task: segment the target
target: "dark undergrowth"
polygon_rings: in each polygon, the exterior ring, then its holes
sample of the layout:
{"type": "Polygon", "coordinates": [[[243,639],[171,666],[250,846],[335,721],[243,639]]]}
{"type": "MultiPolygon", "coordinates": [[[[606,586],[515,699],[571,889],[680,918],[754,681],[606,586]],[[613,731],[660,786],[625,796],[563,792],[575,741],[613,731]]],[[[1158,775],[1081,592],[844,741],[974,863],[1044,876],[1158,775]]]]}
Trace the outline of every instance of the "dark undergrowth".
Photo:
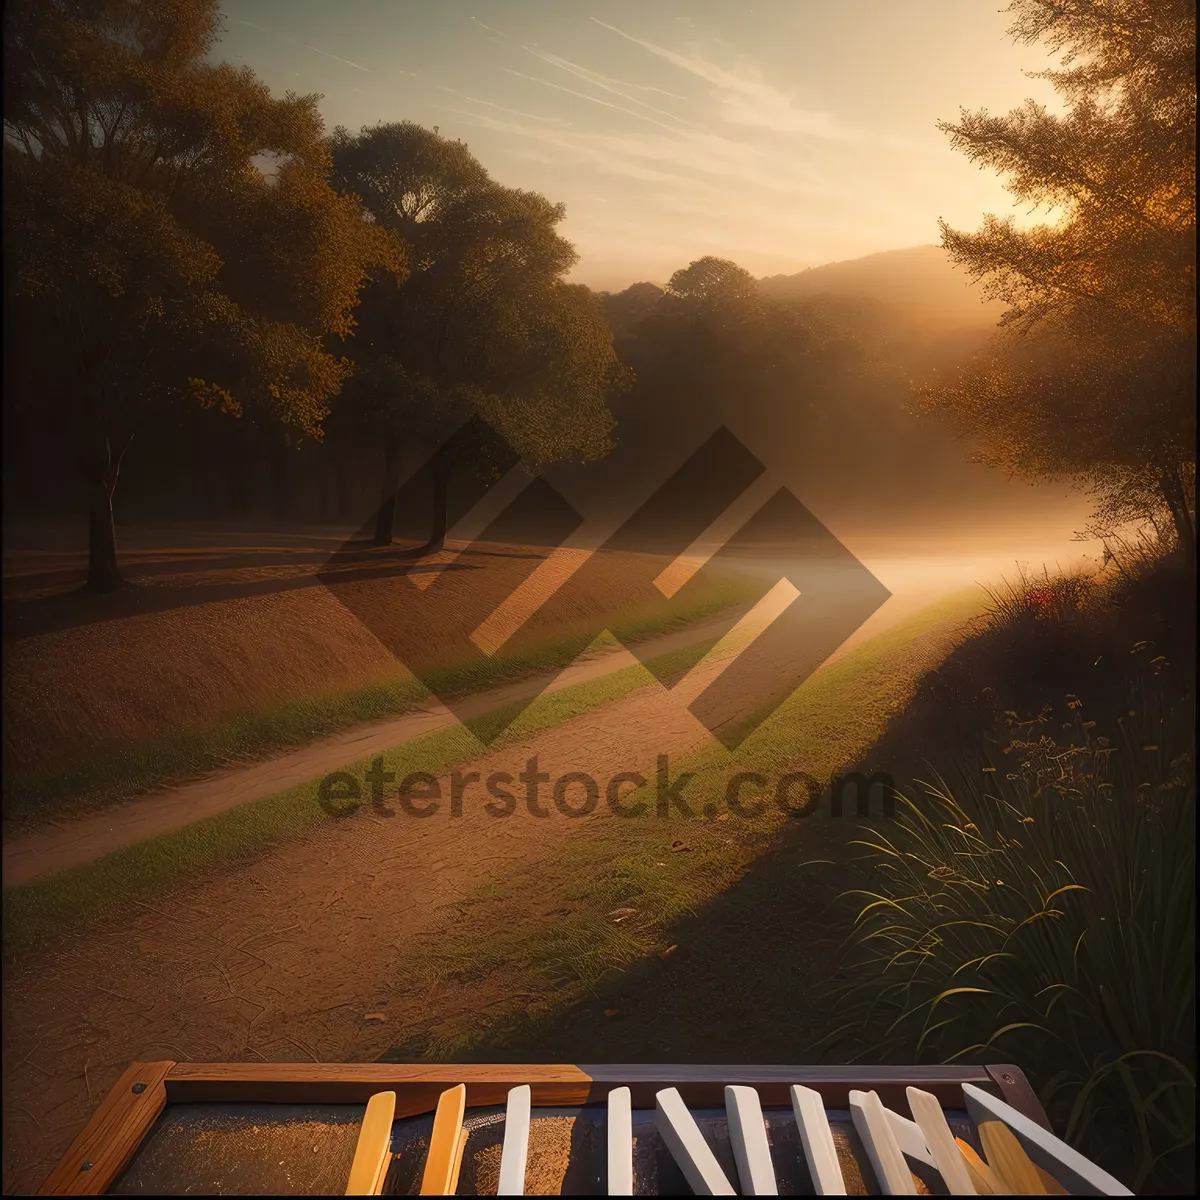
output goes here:
{"type": "Polygon", "coordinates": [[[856,885],[842,894],[844,923],[852,926],[835,989],[837,1010],[847,1018],[829,1039],[829,1056],[915,1062],[1014,1061],[1028,1073],[1058,1131],[1140,1192],[1192,1192],[1194,1180],[1195,1104],[1195,899],[1194,578],[1177,559],[1124,562],[1104,580],[1023,577],[994,597],[989,628],[965,643],[925,680],[911,706],[872,750],[870,765],[888,768],[899,783],[895,817],[862,825],[850,860],[856,885]]]}

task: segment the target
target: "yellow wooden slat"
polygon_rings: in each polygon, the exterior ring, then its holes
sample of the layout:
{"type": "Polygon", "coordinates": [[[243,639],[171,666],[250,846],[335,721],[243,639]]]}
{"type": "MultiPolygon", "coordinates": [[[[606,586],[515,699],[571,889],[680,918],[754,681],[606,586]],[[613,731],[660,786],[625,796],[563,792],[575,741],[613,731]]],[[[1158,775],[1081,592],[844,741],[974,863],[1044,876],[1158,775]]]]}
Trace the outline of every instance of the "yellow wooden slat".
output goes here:
{"type": "Polygon", "coordinates": [[[955,1141],[967,1165],[977,1192],[981,1194],[1007,1194],[1008,1190],[1007,1185],[978,1154],[971,1145],[961,1138],[956,1137],[955,1141]]]}
{"type": "Polygon", "coordinates": [[[350,1195],[376,1195],[389,1157],[391,1134],[396,1105],[396,1094],[393,1090],[375,1094],[368,1102],[360,1132],[345,1194],[350,1195]]]}
{"type": "Polygon", "coordinates": [[[1002,1121],[997,1120],[979,1121],[976,1126],[987,1161],[1001,1178],[1008,1184],[1013,1195],[1046,1195],[1047,1191],[1034,1165],[1014,1135],[1002,1121]]]}
{"type": "Polygon", "coordinates": [[[425,1169],[419,1195],[452,1195],[456,1182],[462,1151],[463,1120],[466,1100],[466,1085],[460,1084],[443,1092],[438,1101],[425,1169]]]}

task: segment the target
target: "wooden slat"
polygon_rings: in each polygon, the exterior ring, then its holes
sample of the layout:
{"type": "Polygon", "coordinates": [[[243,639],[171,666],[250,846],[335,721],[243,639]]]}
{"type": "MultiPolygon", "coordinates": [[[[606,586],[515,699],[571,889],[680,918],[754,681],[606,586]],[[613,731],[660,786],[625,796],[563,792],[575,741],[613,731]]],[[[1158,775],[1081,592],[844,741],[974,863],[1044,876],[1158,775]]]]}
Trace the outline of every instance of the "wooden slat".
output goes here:
{"type": "Polygon", "coordinates": [[[1070,1193],[1051,1174],[1035,1164],[1036,1169],[1048,1195],[1069,1195],[1070,1193]]]}
{"type": "Polygon", "coordinates": [[[132,1064],[109,1092],[94,1115],[38,1190],[38,1195],[94,1195],[104,1193],[120,1174],[164,1108],[167,1099],[164,1080],[176,1063],[165,1061],[132,1064]]]}
{"type": "Polygon", "coordinates": [[[978,1121],[976,1128],[986,1159],[998,1176],[1006,1182],[1011,1193],[1017,1195],[1047,1195],[1046,1191],[1035,1166],[1023,1150],[1015,1137],[1000,1119],[978,1121]]]}
{"type": "Polygon", "coordinates": [[[530,1127],[531,1089],[527,1084],[510,1090],[507,1101],[497,1195],[524,1195],[530,1127]]]}
{"type": "Polygon", "coordinates": [[[609,1091],[607,1099],[607,1195],[633,1195],[632,1136],[632,1116],[631,1095],[629,1087],[617,1087],[609,1091]]]}
{"type": "Polygon", "coordinates": [[[942,1109],[935,1097],[920,1089],[909,1086],[907,1094],[911,1110],[936,1166],[951,1194],[972,1195],[977,1193],[963,1157],[957,1146],[942,1109]]]}
{"type": "Polygon", "coordinates": [[[726,1109],[730,1139],[741,1187],[741,1195],[779,1195],[773,1167],[762,1110],[757,1092],[751,1087],[725,1087],[726,1109]]]}
{"type": "Polygon", "coordinates": [[[432,1064],[401,1064],[369,1063],[347,1064],[254,1062],[227,1064],[177,1064],[165,1080],[169,1102],[366,1103],[375,1092],[393,1089],[397,1095],[396,1118],[433,1112],[443,1091],[460,1083],[467,1085],[467,1106],[504,1105],[512,1088],[530,1084],[532,1104],[544,1106],[573,1106],[587,1103],[592,1097],[592,1081],[584,1071],[574,1065],[432,1064]]]}
{"type": "Polygon", "coordinates": [[[390,1143],[396,1103],[395,1091],[377,1092],[368,1103],[359,1134],[345,1195],[374,1195],[378,1193],[384,1171],[390,1156],[390,1143]]]}
{"type": "Polygon", "coordinates": [[[849,1104],[852,1120],[865,1148],[882,1194],[893,1195],[916,1195],[916,1190],[912,1175],[896,1141],[879,1096],[875,1093],[855,1090],[850,1093],[849,1104]]]}
{"type": "Polygon", "coordinates": [[[936,1096],[944,1107],[960,1108],[963,1083],[992,1089],[998,1086],[984,1067],[958,1066],[879,1067],[604,1064],[339,1064],[254,1062],[225,1064],[178,1063],[167,1078],[168,1102],[245,1101],[288,1103],[366,1103],[375,1091],[396,1090],[398,1118],[432,1111],[442,1090],[462,1081],[468,1087],[468,1106],[503,1105],[511,1088],[529,1083],[532,1106],[570,1106],[604,1102],[611,1088],[629,1086],[633,1108],[652,1109],[657,1091],[675,1086],[687,1104],[696,1107],[722,1107],[725,1086],[754,1086],[764,1107],[789,1107],[791,1085],[798,1084],[817,1091],[827,1109],[846,1109],[850,1089],[875,1091],[886,1105],[898,1111],[905,1107],[905,1086],[918,1086],[936,1096]]]}
{"type": "Polygon", "coordinates": [[[796,1085],[791,1088],[792,1107],[800,1134],[815,1193],[819,1195],[846,1195],[846,1187],[826,1111],[820,1095],[816,1090],[796,1085]]]}
{"type": "Polygon", "coordinates": [[[927,1145],[925,1137],[919,1125],[889,1108],[885,1108],[885,1113],[897,1142],[904,1155],[936,1169],[936,1165],[927,1145]]]}
{"type": "Polygon", "coordinates": [[[447,1194],[452,1194],[456,1192],[462,1164],[469,1136],[467,1129],[463,1127],[460,1132],[452,1171],[447,1182],[447,1194]]]}
{"type": "Polygon", "coordinates": [[[466,1085],[460,1084],[444,1091],[438,1102],[420,1191],[420,1195],[452,1195],[455,1188],[464,1145],[463,1125],[466,1097],[466,1085]]]}
{"type": "Polygon", "coordinates": [[[1072,1194],[1126,1196],[1134,1194],[1116,1179],[1020,1112],[977,1087],[967,1084],[962,1087],[969,1114],[976,1125],[991,1118],[1000,1118],[1016,1136],[1025,1152],[1034,1163],[1048,1172],[1072,1194]]]}
{"type": "Polygon", "coordinates": [[[656,1098],[655,1127],[668,1148],[695,1195],[737,1195],[735,1190],[725,1174],[678,1091],[673,1087],[659,1092],[656,1098]]]}
{"type": "Polygon", "coordinates": [[[961,1138],[956,1137],[955,1142],[961,1153],[971,1176],[973,1185],[979,1194],[993,1194],[1004,1195],[1007,1191],[1006,1185],[968,1142],[961,1138]]]}

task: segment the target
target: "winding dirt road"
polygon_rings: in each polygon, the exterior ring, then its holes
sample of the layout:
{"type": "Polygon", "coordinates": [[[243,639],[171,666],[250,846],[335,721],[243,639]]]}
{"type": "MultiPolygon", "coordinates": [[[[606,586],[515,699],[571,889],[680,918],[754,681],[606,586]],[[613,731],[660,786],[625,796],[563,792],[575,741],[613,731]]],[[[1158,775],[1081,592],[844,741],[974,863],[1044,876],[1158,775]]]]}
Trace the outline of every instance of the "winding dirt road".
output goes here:
{"type": "MultiPolygon", "coordinates": [[[[11,887],[93,861],[109,853],[264,797],[278,793],[356,761],[391,750],[421,736],[459,724],[459,718],[434,699],[426,705],[397,717],[366,724],[261,762],[214,772],[192,783],[162,789],[92,816],[61,821],[5,842],[3,849],[3,885],[11,887]]],[[[613,647],[576,662],[557,675],[537,676],[477,694],[459,706],[462,718],[481,715],[512,703],[600,678],[637,663],[631,652],[613,647]]],[[[652,640],[653,654],[667,654],[710,638],[720,621],[705,621],[652,640]]]]}
{"type": "MultiPolygon", "coordinates": [[[[361,1060],[375,1058],[403,1035],[405,1014],[437,1012],[445,1002],[438,980],[414,977],[409,967],[418,940],[445,925],[447,907],[527,863],[553,859],[554,846],[611,817],[602,795],[608,779],[634,770],[653,780],[659,754],[681,757],[712,738],[687,709],[688,700],[722,664],[718,653],[670,694],[652,683],[600,709],[462,763],[460,772],[521,774],[531,757],[551,780],[584,770],[600,783],[601,800],[592,814],[568,818],[555,808],[552,783],[538,785],[546,817],[533,816],[525,803],[525,783],[513,782],[517,800],[511,817],[488,816],[482,784],[467,785],[460,817],[450,811],[451,779],[441,778],[442,805],[433,816],[385,815],[366,806],[348,820],[324,822],[307,835],[279,846],[251,865],[209,875],[146,901],[130,900],[127,910],[7,965],[5,1018],[5,1191],[32,1190],[75,1134],[106,1089],[131,1060],[361,1060]]],[[[888,669],[912,681],[946,654],[961,629],[961,617],[916,637],[888,669]]],[[[527,897],[531,920],[554,913],[580,881],[550,874],[538,895],[527,897]]],[[[578,784],[563,793],[564,805],[580,805],[585,794],[578,784]]],[[[455,988],[454,1007],[472,1003],[471,988],[455,988]]]]}

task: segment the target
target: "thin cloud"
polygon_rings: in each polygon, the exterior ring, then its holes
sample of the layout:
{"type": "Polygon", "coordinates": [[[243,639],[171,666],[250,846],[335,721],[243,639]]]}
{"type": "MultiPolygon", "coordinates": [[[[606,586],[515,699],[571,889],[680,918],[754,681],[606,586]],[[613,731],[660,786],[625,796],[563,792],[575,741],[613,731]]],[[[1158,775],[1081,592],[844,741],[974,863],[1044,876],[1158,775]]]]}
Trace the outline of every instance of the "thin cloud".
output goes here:
{"type": "Polygon", "coordinates": [[[695,187],[695,181],[665,172],[655,167],[646,166],[632,158],[619,152],[614,153],[606,145],[604,139],[597,139],[591,135],[576,137],[563,131],[541,127],[529,127],[491,117],[484,114],[463,114],[472,116],[476,123],[482,127],[519,136],[536,145],[545,145],[554,149],[554,155],[528,155],[548,163],[561,162],[564,150],[577,161],[599,168],[607,173],[654,183],[667,183],[683,188],[695,187]]]}
{"type": "Polygon", "coordinates": [[[695,123],[684,119],[669,111],[654,106],[619,89],[639,86],[625,83],[589,69],[553,54],[543,53],[526,46],[521,48],[542,61],[568,73],[581,80],[659,115],[684,124],[699,128],[695,123]]]}
{"type": "Polygon", "coordinates": [[[481,21],[476,17],[470,15],[469,19],[488,32],[502,38],[507,37],[502,32],[488,25],[481,21]]]}
{"type": "Polygon", "coordinates": [[[859,135],[841,124],[832,114],[803,108],[783,92],[764,81],[754,68],[743,68],[742,73],[731,71],[700,57],[684,55],[629,34],[592,16],[593,22],[685,71],[709,82],[717,91],[720,114],[728,123],[765,128],[780,132],[798,133],[830,140],[856,140],[859,135]]]}
{"type": "Polygon", "coordinates": [[[615,110],[626,114],[659,127],[669,132],[676,132],[675,128],[637,111],[619,106],[534,76],[504,67],[500,69],[516,77],[528,80],[585,100],[591,103],[615,110]]]}
{"type": "Polygon", "coordinates": [[[336,61],[343,63],[363,72],[368,72],[369,69],[352,61],[324,51],[314,46],[305,44],[305,48],[336,61]]]}
{"type": "Polygon", "coordinates": [[[490,129],[522,138],[526,143],[554,147],[556,160],[570,159],[618,175],[675,185],[680,191],[691,195],[704,194],[712,196],[716,213],[732,196],[751,191],[793,197],[803,193],[827,193],[830,185],[807,164],[778,158],[754,147],[712,134],[668,130],[669,138],[655,133],[617,135],[592,131],[551,129],[478,115],[476,119],[490,129]]]}
{"type": "Polygon", "coordinates": [[[491,101],[476,98],[443,85],[437,85],[438,90],[457,96],[472,103],[492,108],[511,115],[523,117],[527,119],[558,125],[570,125],[570,122],[560,118],[529,113],[511,108],[491,101]]]}
{"type": "Polygon", "coordinates": [[[255,30],[281,41],[295,46],[295,39],[283,33],[278,30],[267,28],[252,22],[240,19],[233,19],[235,23],[255,30]]]}

